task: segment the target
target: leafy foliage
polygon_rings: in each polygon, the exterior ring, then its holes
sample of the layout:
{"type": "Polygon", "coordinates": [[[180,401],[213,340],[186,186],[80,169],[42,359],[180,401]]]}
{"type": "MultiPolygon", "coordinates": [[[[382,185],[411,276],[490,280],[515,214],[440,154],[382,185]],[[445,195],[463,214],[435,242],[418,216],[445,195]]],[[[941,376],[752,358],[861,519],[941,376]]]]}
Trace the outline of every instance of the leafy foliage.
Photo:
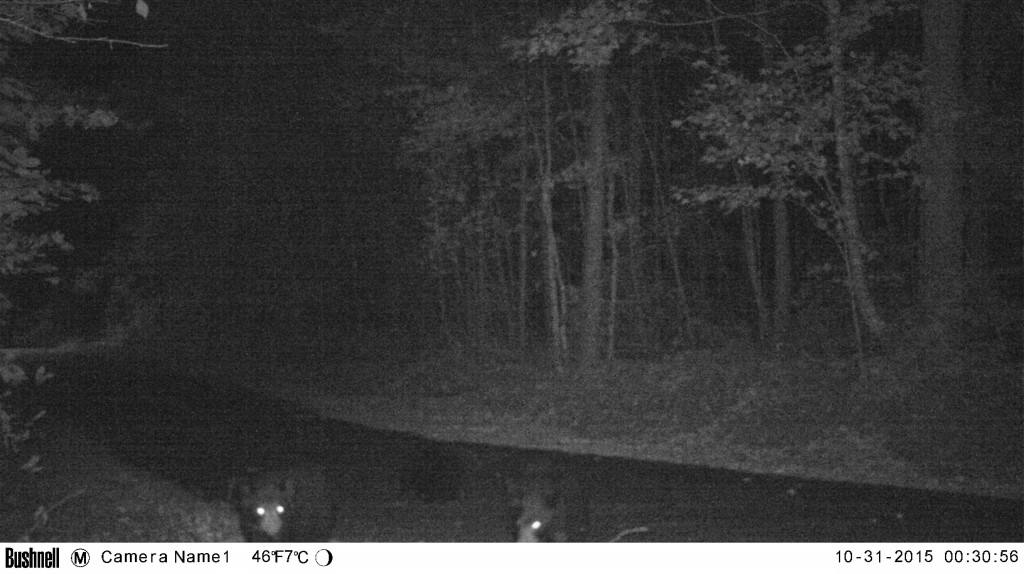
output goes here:
{"type": "Polygon", "coordinates": [[[60,232],[34,233],[19,229],[17,224],[20,220],[53,208],[61,202],[76,199],[91,201],[96,198],[96,190],[90,186],[50,179],[37,158],[32,155],[29,148],[45,128],[60,122],[68,126],[76,126],[84,128],[109,127],[117,122],[117,116],[108,111],[87,109],[77,106],[57,107],[36,102],[25,84],[11,78],[0,78],[0,184],[0,277],[31,272],[50,273],[55,269],[41,262],[46,250],[71,248],[60,232]]]}
{"type": "MultiPolygon", "coordinates": [[[[52,374],[40,366],[31,378],[20,366],[5,362],[0,365],[0,447],[0,457],[6,460],[21,452],[23,444],[29,440],[33,426],[45,414],[43,410],[33,409],[31,403],[22,405],[18,409],[14,404],[23,402],[24,395],[28,394],[32,387],[40,385],[52,378],[52,374]]],[[[38,458],[34,456],[26,463],[26,468],[35,468],[38,458]]]]}
{"type": "MultiPolygon", "coordinates": [[[[95,200],[98,194],[92,186],[52,179],[32,150],[46,129],[59,125],[84,129],[109,128],[119,122],[114,112],[74,104],[55,89],[33,84],[6,74],[7,67],[0,74],[0,279],[23,274],[39,274],[54,282],[56,268],[45,260],[46,254],[54,250],[69,250],[71,246],[60,231],[39,231],[25,224],[31,217],[56,208],[68,200],[95,200]]],[[[5,353],[0,360],[0,470],[39,471],[39,456],[24,449],[34,431],[34,425],[44,414],[31,400],[31,389],[52,377],[41,365],[31,377],[5,353]]],[[[88,11],[95,4],[118,4],[121,0],[100,1],[70,0],[2,0],[0,4],[0,66],[11,62],[13,44],[26,44],[39,39],[73,42],[101,40],[112,44],[115,40],[66,37],[62,35],[71,25],[89,21],[88,11]]],[[[47,509],[41,506],[35,515],[36,526],[26,532],[25,537],[47,519],[47,509]]],[[[135,12],[143,17],[148,16],[148,6],[144,0],[135,0],[135,12]]],[[[9,298],[0,292],[0,314],[10,308],[9,298]]]]}
{"type": "Polygon", "coordinates": [[[858,165],[857,174],[860,185],[885,179],[905,179],[912,174],[912,144],[917,137],[912,110],[917,98],[917,71],[911,58],[895,51],[883,57],[868,53],[850,53],[842,71],[847,75],[847,102],[834,103],[831,88],[831,63],[827,44],[819,38],[795,47],[791,56],[762,70],[759,77],[753,80],[729,69],[727,57],[697,61],[696,66],[707,73],[707,78],[696,94],[699,109],[684,120],[673,121],[675,128],[696,127],[701,138],[708,142],[701,160],[722,170],[734,170],[736,182],[676,190],[679,199],[698,203],[719,202],[727,209],[753,204],[765,197],[791,197],[802,201],[823,228],[830,226],[841,205],[834,192],[836,176],[834,114],[841,109],[844,126],[850,136],[849,148],[858,165]],[[743,180],[767,182],[754,186],[743,180]]]}
{"type": "Polygon", "coordinates": [[[61,32],[74,22],[87,19],[87,3],[83,1],[64,1],[56,2],[45,0],[18,1],[6,0],[0,3],[0,21],[4,24],[0,29],[0,37],[6,45],[10,41],[30,41],[38,37],[51,37],[61,32]]]}
{"type": "Polygon", "coordinates": [[[587,69],[608,65],[616,54],[624,50],[633,55],[652,43],[653,35],[633,24],[647,19],[651,4],[650,0],[629,0],[614,2],[603,0],[597,0],[580,9],[571,8],[562,13],[558,19],[540,21],[533,30],[529,38],[510,41],[506,43],[516,57],[528,61],[533,61],[543,57],[562,57],[574,67],[587,69]]]}
{"type": "MultiPolygon", "coordinates": [[[[94,200],[97,190],[87,185],[51,179],[31,150],[46,129],[59,124],[86,129],[111,127],[119,121],[113,112],[60,102],[48,102],[54,95],[17,78],[0,75],[0,277],[30,273],[41,274],[51,277],[55,269],[44,261],[46,252],[56,249],[69,250],[70,246],[60,231],[43,232],[31,231],[19,224],[25,219],[51,209],[69,200],[94,200]]],[[[26,43],[41,38],[52,38],[74,23],[88,19],[85,2],[26,1],[22,2],[0,2],[0,63],[9,60],[11,43],[26,43]]],[[[0,307],[7,308],[10,303],[0,293],[0,307]]]]}

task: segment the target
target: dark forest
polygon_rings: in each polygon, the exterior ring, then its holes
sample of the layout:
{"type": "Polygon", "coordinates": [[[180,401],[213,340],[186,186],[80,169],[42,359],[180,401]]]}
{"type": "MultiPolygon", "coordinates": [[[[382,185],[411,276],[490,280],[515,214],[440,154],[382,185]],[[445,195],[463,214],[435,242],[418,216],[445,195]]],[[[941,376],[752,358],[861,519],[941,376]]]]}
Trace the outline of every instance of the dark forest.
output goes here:
{"type": "MultiPolygon", "coordinates": [[[[0,1],[0,312],[6,476],[21,473],[29,454],[46,450],[42,407],[80,391],[85,372],[133,390],[162,379],[205,381],[183,392],[199,403],[237,388],[235,405],[251,418],[267,416],[267,396],[336,420],[438,441],[534,448],[873,485],[1024,499],[1024,27],[1020,3],[1010,0],[714,0],[468,0],[0,1]]],[[[398,488],[432,491],[398,470],[398,488]]],[[[37,518],[18,532],[47,532],[37,518]]]]}

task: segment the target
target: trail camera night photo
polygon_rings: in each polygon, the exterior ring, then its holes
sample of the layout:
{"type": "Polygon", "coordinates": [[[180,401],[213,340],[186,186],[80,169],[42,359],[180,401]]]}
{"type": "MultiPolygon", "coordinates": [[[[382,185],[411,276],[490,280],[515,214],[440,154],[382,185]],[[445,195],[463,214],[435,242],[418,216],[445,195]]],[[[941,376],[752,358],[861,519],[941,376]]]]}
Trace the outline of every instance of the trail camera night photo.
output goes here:
{"type": "Polygon", "coordinates": [[[227,542],[282,549],[292,543],[318,543],[343,566],[345,542],[639,542],[1023,543],[1024,536],[1024,9],[1017,0],[0,0],[0,540],[40,553],[73,543],[98,543],[133,562],[115,542],[219,543],[168,549],[228,560],[227,542]]]}

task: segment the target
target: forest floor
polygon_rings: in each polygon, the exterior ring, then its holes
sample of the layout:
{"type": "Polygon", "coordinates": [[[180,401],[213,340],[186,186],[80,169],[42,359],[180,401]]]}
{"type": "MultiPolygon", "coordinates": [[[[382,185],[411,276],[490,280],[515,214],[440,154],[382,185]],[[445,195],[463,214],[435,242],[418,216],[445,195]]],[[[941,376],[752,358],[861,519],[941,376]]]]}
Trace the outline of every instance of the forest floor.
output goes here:
{"type": "Polygon", "coordinates": [[[243,384],[302,404],[325,417],[442,440],[532,448],[670,462],[749,472],[978,494],[1024,500],[1024,384],[1020,359],[980,348],[955,351],[927,348],[894,351],[865,359],[860,367],[850,358],[778,357],[748,346],[675,353],[670,358],[607,362],[587,371],[565,369],[561,374],[544,360],[500,359],[498,352],[481,361],[481,353],[437,353],[401,363],[373,359],[341,363],[311,362],[316,368],[295,367],[296,361],[265,360],[249,368],[243,384]]]}

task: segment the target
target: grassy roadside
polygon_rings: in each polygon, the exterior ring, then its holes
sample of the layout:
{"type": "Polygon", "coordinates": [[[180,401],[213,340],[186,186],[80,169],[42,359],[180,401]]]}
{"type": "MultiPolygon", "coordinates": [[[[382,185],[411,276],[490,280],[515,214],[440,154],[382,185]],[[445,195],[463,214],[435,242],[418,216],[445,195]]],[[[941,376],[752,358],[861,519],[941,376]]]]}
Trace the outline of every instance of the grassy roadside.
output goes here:
{"type": "Polygon", "coordinates": [[[542,360],[497,359],[474,353],[436,353],[379,370],[375,365],[320,365],[277,370],[272,362],[247,366],[247,384],[304,404],[325,416],[382,428],[405,431],[443,440],[475,442],[657,460],[747,471],[1024,498],[1024,393],[1019,366],[976,349],[955,354],[931,349],[908,349],[867,358],[862,372],[850,360],[769,356],[751,347],[729,347],[680,353],[660,360],[614,361],[586,371],[568,369],[560,374],[542,360]]]}

